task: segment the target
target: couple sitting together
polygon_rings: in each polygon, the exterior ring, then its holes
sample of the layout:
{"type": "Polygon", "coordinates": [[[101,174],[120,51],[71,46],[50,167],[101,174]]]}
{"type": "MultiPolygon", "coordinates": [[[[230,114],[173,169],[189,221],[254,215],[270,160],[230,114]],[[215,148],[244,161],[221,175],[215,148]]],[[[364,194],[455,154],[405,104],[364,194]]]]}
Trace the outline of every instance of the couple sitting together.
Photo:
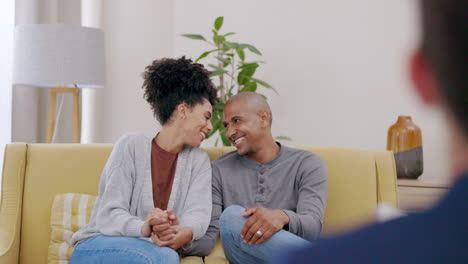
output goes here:
{"type": "Polygon", "coordinates": [[[220,157],[211,164],[208,155],[197,147],[213,129],[211,122],[213,107],[217,100],[217,91],[209,78],[209,72],[203,66],[183,57],[179,59],[160,59],[145,68],[143,88],[145,97],[162,127],[160,131],[152,135],[140,134],[124,135],[115,145],[102,173],[98,195],[89,224],[75,233],[72,240],[75,247],[69,263],[179,263],[179,255],[205,256],[210,253],[220,234],[227,259],[232,263],[262,263],[269,260],[274,253],[286,247],[298,247],[310,244],[309,240],[319,236],[325,211],[327,191],[327,171],[323,160],[313,153],[284,146],[275,141],[271,133],[272,114],[266,100],[259,94],[248,92],[233,96],[224,106],[224,123],[226,135],[237,150],[220,157]]]}

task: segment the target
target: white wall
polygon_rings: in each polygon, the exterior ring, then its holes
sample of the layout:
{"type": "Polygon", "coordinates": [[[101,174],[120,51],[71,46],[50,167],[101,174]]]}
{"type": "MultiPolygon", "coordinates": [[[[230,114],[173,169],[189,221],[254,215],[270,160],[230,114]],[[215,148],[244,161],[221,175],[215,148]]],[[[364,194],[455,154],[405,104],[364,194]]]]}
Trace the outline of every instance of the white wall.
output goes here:
{"type": "MultiPolygon", "coordinates": [[[[103,0],[102,27],[105,31],[106,51],[106,87],[103,91],[102,106],[102,142],[114,142],[122,134],[134,131],[154,133],[159,127],[148,106],[142,98],[141,75],[145,68],[154,58],[187,56],[196,57],[207,48],[203,43],[179,37],[184,33],[203,33],[208,37],[214,18],[220,15],[225,15],[224,30],[237,32],[236,40],[253,44],[261,50],[267,63],[260,68],[257,76],[272,84],[279,91],[280,96],[267,92],[274,116],[273,131],[275,135],[284,135],[294,138],[290,145],[314,145],[350,147],[375,150],[385,150],[388,127],[396,121],[398,115],[412,115],[414,120],[422,129],[425,161],[425,178],[445,177],[448,170],[444,123],[437,111],[424,109],[411,89],[411,85],[407,77],[407,58],[417,42],[418,32],[416,2],[404,0],[371,0],[337,1],[318,0],[300,1],[260,0],[254,1],[240,0],[233,2],[214,0],[187,1],[141,0],[136,1],[116,0],[103,0]]],[[[58,0],[40,0],[47,2],[53,2],[58,0]]],[[[39,0],[16,0],[35,2],[39,0]]],[[[58,10],[63,9],[63,5],[58,5],[58,10]]]]}
{"type": "MultiPolygon", "coordinates": [[[[103,118],[103,89],[82,88],[81,91],[81,142],[82,144],[86,144],[103,141],[103,130],[101,121],[103,118]]],[[[83,26],[102,29],[102,14],[103,12],[102,8],[103,0],[81,0],[81,21],[83,26]]]]}
{"type": "Polygon", "coordinates": [[[155,133],[159,126],[153,116],[147,103],[143,100],[142,79],[141,75],[147,65],[157,58],[172,56],[174,43],[173,34],[173,2],[161,0],[141,0],[137,1],[117,0],[103,1],[103,28],[105,32],[106,58],[106,85],[103,98],[103,142],[114,142],[123,134],[130,132],[140,132],[155,133]]]}
{"type": "Polygon", "coordinates": [[[225,15],[225,30],[237,32],[237,40],[255,44],[263,53],[267,64],[261,67],[257,76],[272,84],[280,92],[280,96],[267,92],[274,116],[273,130],[275,135],[286,135],[294,138],[290,145],[317,145],[351,147],[375,150],[386,149],[387,128],[396,121],[398,115],[412,115],[414,120],[422,129],[425,161],[425,178],[444,177],[448,169],[446,163],[447,152],[444,127],[441,116],[435,111],[424,109],[412,91],[407,75],[407,58],[417,43],[418,31],[416,6],[414,2],[404,0],[386,1],[381,0],[331,1],[322,0],[286,2],[277,0],[237,1],[234,5],[230,2],[210,0],[196,1],[178,0],[174,2],[160,1],[104,1],[103,27],[106,33],[107,79],[103,107],[104,142],[114,142],[121,134],[131,131],[153,132],[159,127],[141,96],[141,74],[144,68],[152,59],[167,56],[178,57],[184,55],[195,57],[207,48],[203,43],[179,37],[184,33],[202,33],[207,37],[214,18],[220,15],[225,15]]]}
{"type": "Polygon", "coordinates": [[[422,106],[413,91],[407,75],[407,59],[418,40],[418,20],[416,2],[404,0],[379,0],[330,1],[326,0],[299,1],[263,0],[239,0],[234,3],[214,0],[195,1],[177,0],[175,7],[175,56],[188,55],[194,58],[207,49],[206,44],[179,37],[184,33],[201,33],[208,37],[214,20],[219,15],[225,15],[224,30],[237,32],[236,40],[253,44],[263,52],[266,65],[262,65],[257,76],[273,85],[279,91],[280,96],[268,93],[274,116],[273,131],[275,135],[286,135],[294,138],[290,145],[316,145],[350,147],[374,150],[386,149],[387,128],[396,121],[398,115],[412,115],[415,123],[422,129],[425,167],[424,178],[445,177],[448,170],[446,163],[447,152],[444,125],[439,114],[422,106]]]}
{"type": "Polygon", "coordinates": [[[0,64],[0,191],[2,183],[1,174],[3,166],[4,154],[4,149],[5,145],[11,142],[11,124],[12,102],[12,70],[13,38],[15,10],[15,0],[4,0],[2,3],[2,7],[0,10],[0,56],[4,62],[0,64]]]}

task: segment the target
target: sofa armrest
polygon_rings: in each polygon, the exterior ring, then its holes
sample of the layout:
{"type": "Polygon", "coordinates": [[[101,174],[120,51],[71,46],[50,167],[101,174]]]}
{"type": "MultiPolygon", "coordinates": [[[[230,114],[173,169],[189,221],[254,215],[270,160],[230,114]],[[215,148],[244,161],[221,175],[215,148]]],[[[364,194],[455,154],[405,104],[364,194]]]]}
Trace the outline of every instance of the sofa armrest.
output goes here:
{"type": "Polygon", "coordinates": [[[397,179],[396,168],[393,152],[389,151],[376,151],[374,152],[376,164],[377,182],[377,198],[379,203],[386,203],[396,207],[398,207],[397,179]]]}
{"type": "Polygon", "coordinates": [[[0,206],[0,264],[4,264],[19,263],[20,234],[21,224],[22,203],[24,180],[26,161],[26,154],[27,144],[8,144],[5,148],[5,152],[2,176],[2,184],[0,206]]]}

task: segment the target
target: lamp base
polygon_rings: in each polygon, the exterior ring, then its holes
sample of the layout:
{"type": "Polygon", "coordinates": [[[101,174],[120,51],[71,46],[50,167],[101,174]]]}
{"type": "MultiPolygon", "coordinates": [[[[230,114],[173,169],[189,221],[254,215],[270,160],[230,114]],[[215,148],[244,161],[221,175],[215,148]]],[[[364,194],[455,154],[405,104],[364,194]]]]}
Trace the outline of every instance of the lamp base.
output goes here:
{"type": "Polygon", "coordinates": [[[48,123],[47,143],[52,143],[52,139],[53,139],[56,120],[56,113],[57,93],[72,93],[73,97],[73,143],[80,143],[80,134],[81,130],[80,117],[79,96],[79,92],[78,88],[67,88],[60,87],[56,88],[51,88],[50,91],[49,100],[48,123]]]}

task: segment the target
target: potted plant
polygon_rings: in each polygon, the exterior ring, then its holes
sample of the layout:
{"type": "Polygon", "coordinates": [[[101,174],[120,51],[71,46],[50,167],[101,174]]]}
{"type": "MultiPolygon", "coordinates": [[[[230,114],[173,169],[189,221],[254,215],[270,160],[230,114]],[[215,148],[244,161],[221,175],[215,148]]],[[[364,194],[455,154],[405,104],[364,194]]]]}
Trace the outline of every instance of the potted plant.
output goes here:
{"type": "MultiPolygon", "coordinates": [[[[231,144],[225,134],[225,130],[222,123],[223,117],[223,108],[225,104],[232,96],[242,92],[256,92],[259,86],[276,91],[273,87],[264,81],[254,77],[257,68],[265,62],[258,60],[247,60],[247,54],[253,54],[257,56],[262,56],[261,52],[251,44],[234,42],[227,39],[236,33],[232,32],[224,33],[219,32],[223,25],[224,17],[220,16],[215,19],[211,41],[199,34],[184,34],[181,36],[192,39],[203,41],[209,44],[211,48],[203,53],[194,61],[197,62],[208,57],[214,58],[215,63],[207,65],[212,71],[211,76],[216,78],[215,84],[219,94],[219,101],[214,107],[212,121],[213,130],[207,137],[209,138],[218,132],[218,137],[215,142],[215,146],[217,146],[220,138],[224,146],[230,146],[231,144]]],[[[277,137],[277,139],[289,139],[286,137],[277,137]]]]}

